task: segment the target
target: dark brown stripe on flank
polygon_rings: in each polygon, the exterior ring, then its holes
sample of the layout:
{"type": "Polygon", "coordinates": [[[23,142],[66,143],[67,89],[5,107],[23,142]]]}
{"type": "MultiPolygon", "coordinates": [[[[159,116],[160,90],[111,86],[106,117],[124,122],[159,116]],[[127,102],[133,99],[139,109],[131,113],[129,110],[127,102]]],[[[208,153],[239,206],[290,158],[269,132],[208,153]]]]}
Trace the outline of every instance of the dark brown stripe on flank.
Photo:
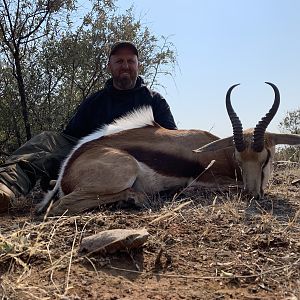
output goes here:
{"type": "Polygon", "coordinates": [[[205,169],[199,162],[190,160],[174,155],[150,149],[147,149],[139,147],[131,147],[123,150],[127,152],[134,157],[139,161],[145,164],[152,169],[163,175],[177,177],[191,177],[196,178],[205,169]]]}

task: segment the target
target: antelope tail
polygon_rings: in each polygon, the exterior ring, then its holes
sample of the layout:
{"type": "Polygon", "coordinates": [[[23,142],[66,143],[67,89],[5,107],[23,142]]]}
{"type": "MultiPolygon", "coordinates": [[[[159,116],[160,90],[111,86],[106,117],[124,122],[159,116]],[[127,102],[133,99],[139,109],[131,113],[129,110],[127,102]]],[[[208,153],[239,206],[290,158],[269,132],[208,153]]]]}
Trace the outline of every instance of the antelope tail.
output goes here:
{"type": "Polygon", "coordinates": [[[42,201],[37,205],[36,212],[38,214],[40,214],[45,211],[45,209],[49,204],[50,202],[55,196],[58,192],[60,184],[60,182],[61,181],[57,180],[55,185],[53,189],[48,192],[44,197],[42,201]]]}

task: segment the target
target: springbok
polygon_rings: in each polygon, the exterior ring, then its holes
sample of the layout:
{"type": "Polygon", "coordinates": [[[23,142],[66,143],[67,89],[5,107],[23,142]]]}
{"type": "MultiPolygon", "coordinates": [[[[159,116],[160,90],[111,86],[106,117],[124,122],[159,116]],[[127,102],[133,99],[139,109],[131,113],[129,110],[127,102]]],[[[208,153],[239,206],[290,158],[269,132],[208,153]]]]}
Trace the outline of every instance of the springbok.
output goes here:
{"type": "Polygon", "coordinates": [[[243,180],[245,189],[249,191],[254,197],[261,197],[272,171],[272,162],[274,154],[274,145],[279,144],[288,144],[293,145],[300,144],[300,135],[266,133],[266,128],[276,113],[280,100],[279,92],[275,84],[270,83],[275,93],[275,99],[271,109],[255,128],[243,132],[241,123],[232,107],[230,98],[231,92],[235,85],[228,90],[226,97],[226,107],[233,126],[233,136],[224,139],[220,139],[207,131],[195,130],[169,130],[161,127],[154,122],[153,114],[150,107],[144,107],[98,130],[92,134],[82,139],[63,162],[56,185],[52,191],[48,192],[36,211],[41,213],[59,190],[59,199],[55,201],[50,211],[51,214],[76,213],[108,203],[116,202],[121,200],[126,201],[132,199],[137,205],[142,205],[148,194],[153,194],[166,190],[183,187],[195,180],[200,184],[214,186],[243,180]],[[205,172],[207,165],[212,166],[205,172]]]}
{"type": "Polygon", "coordinates": [[[231,104],[231,92],[238,84],[231,86],[226,95],[226,104],[227,112],[231,121],[233,129],[233,136],[215,141],[204,146],[194,151],[199,153],[203,153],[207,151],[212,151],[229,148],[233,149],[234,157],[240,168],[242,173],[244,188],[247,191],[253,196],[257,198],[263,197],[264,191],[272,173],[273,169],[273,160],[275,152],[275,145],[281,144],[296,145],[300,145],[300,135],[292,134],[281,134],[265,132],[268,126],[278,110],[280,102],[280,94],[278,88],[273,84],[269,82],[265,82],[273,88],[275,94],[275,98],[272,106],[268,113],[261,119],[254,129],[248,129],[243,132],[242,124],[239,118],[235,112],[231,104]]]}

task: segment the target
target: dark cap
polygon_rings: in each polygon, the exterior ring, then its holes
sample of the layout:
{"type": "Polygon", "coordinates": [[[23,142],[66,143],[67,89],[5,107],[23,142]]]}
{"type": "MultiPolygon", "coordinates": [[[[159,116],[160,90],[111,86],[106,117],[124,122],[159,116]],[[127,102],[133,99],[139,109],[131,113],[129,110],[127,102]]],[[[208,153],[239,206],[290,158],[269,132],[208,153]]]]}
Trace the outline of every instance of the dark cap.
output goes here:
{"type": "Polygon", "coordinates": [[[119,41],[112,45],[109,55],[109,58],[113,55],[120,49],[124,48],[128,48],[132,49],[134,54],[138,57],[138,51],[134,43],[133,43],[129,41],[119,41]]]}

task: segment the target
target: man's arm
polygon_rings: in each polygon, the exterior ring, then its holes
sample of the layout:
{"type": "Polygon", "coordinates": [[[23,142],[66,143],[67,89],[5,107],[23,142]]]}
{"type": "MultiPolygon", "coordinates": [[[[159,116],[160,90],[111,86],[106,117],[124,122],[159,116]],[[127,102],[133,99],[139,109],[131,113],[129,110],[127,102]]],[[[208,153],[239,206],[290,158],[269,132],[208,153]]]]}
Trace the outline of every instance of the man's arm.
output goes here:
{"type": "Polygon", "coordinates": [[[74,137],[79,138],[83,137],[87,135],[93,130],[92,125],[92,120],[94,116],[92,116],[96,113],[92,111],[92,101],[95,96],[96,98],[96,94],[95,94],[91,96],[82,101],[82,102],[78,107],[75,113],[67,125],[63,133],[74,137]]]}
{"type": "Polygon", "coordinates": [[[153,108],[154,120],[161,126],[168,129],[177,129],[174,119],[169,106],[167,102],[159,93],[155,93],[153,98],[154,102],[153,108]]]}

